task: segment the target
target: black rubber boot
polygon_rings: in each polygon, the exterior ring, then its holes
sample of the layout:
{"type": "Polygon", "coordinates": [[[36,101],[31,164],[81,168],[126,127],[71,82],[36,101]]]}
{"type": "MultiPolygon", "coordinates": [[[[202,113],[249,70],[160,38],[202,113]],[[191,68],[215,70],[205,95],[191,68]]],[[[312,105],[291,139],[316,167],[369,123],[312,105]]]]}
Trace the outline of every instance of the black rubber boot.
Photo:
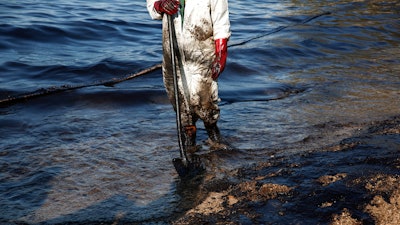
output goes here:
{"type": "Polygon", "coordinates": [[[232,148],[226,143],[222,140],[220,133],[220,131],[216,123],[214,124],[204,124],[208,135],[209,136],[209,140],[210,150],[231,150],[232,148]]]}
{"type": "Polygon", "coordinates": [[[210,140],[211,141],[215,143],[219,143],[221,142],[221,138],[219,129],[216,123],[214,124],[204,124],[209,138],[210,140]]]}

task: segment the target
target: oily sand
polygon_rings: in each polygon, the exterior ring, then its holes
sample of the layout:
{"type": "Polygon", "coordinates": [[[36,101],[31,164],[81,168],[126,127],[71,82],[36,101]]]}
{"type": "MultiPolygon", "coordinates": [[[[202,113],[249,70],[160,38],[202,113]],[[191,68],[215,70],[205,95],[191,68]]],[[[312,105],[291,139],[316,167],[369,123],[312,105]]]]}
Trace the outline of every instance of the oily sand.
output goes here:
{"type": "MultiPolygon", "coordinates": [[[[329,224],[336,225],[376,224],[395,225],[400,224],[400,116],[388,120],[367,124],[366,130],[356,136],[344,139],[336,143],[316,150],[270,158],[238,169],[223,172],[219,171],[212,175],[212,171],[188,181],[184,181],[182,186],[196,184],[196,192],[191,193],[197,196],[191,196],[192,207],[179,215],[171,223],[176,225],[193,224],[329,224]]],[[[229,153],[219,153],[220,158],[229,153]]]]}

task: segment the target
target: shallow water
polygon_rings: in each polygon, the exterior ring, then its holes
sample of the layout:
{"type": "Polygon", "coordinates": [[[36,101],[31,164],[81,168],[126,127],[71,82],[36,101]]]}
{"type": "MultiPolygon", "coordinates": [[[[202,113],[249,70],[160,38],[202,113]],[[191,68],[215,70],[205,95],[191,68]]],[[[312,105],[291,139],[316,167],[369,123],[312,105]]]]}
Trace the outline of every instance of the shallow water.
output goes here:
{"type": "MultiPolygon", "coordinates": [[[[400,113],[400,22],[399,18],[400,4],[396,1],[268,1],[261,3],[253,1],[229,1],[233,35],[230,41],[228,65],[220,80],[221,114],[220,127],[224,136],[238,151],[219,169],[229,170],[268,158],[279,150],[283,154],[311,150],[302,146],[304,141],[319,135],[311,147],[332,143],[355,132],[354,127],[361,127],[364,123],[386,119],[400,113]],[[341,124],[340,129],[332,130],[335,124],[341,124]],[[346,129],[346,124],[357,124],[346,129]]],[[[164,92],[160,70],[110,87],[97,86],[43,96],[0,108],[0,221],[37,223],[88,222],[95,221],[164,222],[185,210],[184,202],[188,197],[180,189],[171,159],[179,156],[175,127],[175,116],[164,92]]],[[[161,22],[151,20],[143,2],[120,1],[111,4],[105,1],[54,1],[50,2],[26,1],[0,3],[0,99],[55,86],[84,84],[113,78],[140,71],[161,62],[161,22]]],[[[207,147],[203,142],[207,137],[202,125],[198,124],[200,129],[198,140],[206,153],[207,147]]]]}

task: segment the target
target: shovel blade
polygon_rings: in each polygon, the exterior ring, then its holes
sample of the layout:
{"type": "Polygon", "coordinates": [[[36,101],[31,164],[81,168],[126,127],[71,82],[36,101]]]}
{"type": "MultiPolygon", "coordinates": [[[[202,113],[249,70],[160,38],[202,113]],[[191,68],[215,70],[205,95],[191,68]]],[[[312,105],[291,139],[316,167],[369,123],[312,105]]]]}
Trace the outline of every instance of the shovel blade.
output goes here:
{"type": "Polygon", "coordinates": [[[200,158],[197,157],[195,160],[188,160],[184,161],[180,158],[174,158],[172,161],[175,168],[180,178],[191,178],[196,176],[199,175],[205,171],[205,168],[200,159],[200,158]]]}

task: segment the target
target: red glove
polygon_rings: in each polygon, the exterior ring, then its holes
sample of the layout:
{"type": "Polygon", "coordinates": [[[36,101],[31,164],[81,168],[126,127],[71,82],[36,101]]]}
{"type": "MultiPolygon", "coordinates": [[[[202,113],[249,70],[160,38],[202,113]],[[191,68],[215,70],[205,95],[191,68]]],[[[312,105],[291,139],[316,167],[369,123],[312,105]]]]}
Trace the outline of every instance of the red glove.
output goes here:
{"type": "Polygon", "coordinates": [[[226,63],[227,55],[227,39],[218,39],[216,40],[215,41],[215,53],[216,57],[212,65],[212,77],[215,81],[223,71],[225,67],[226,63]]]}
{"type": "Polygon", "coordinates": [[[159,0],[154,3],[154,7],[157,12],[161,14],[163,13],[167,13],[168,15],[172,15],[178,12],[179,5],[179,1],[175,0],[159,0]]]}

